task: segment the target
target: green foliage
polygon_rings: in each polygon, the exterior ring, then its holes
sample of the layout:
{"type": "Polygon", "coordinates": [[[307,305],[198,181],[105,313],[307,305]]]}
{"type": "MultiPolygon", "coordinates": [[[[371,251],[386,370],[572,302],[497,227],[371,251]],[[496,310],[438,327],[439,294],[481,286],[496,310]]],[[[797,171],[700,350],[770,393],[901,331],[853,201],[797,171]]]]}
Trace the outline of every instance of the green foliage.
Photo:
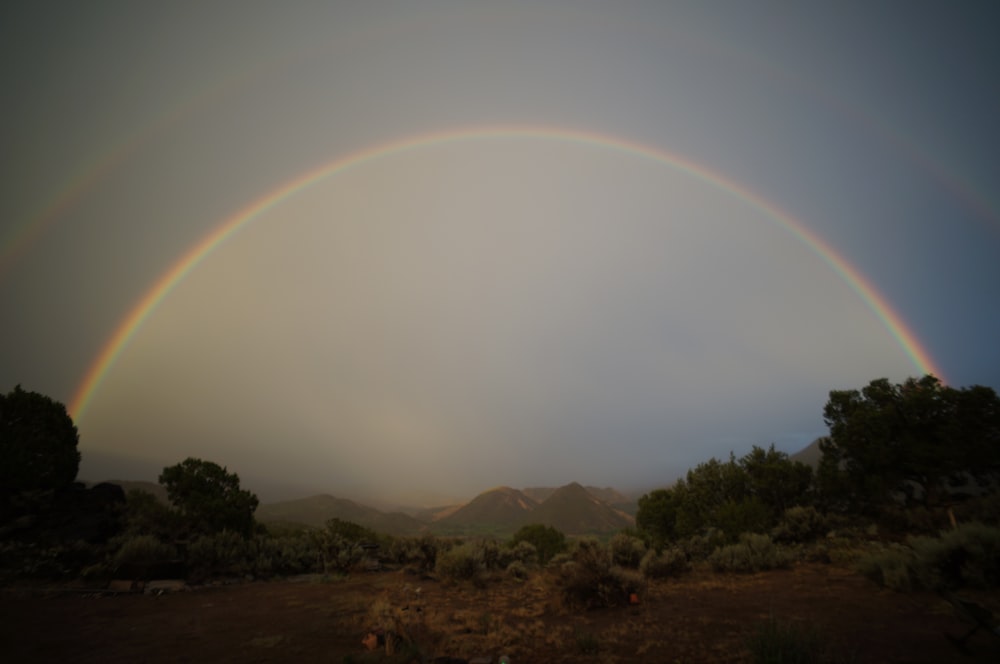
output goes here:
{"type": "Polygon", "coordinates": [[[402,565],[413,565],[425,571],[434,570],[439,553],[447,547],[443,541],[431,535],[425,535],[418,538],[406,537],[392,539],[388,546],[388,557],[392,562],[402,565]]]}
{"type": "Polygon", "coordinates": [[[708,560],[715,571],[736,572],[754,572],[771,569],[788,567],[795,557],[788,552],[775,545],[769,536],[755,533],[744,533],[739,537],[739,542],[718,548],[709,556],[708,560]]]}
{"type": "Polygon", "coordinates": [[[439,555],[437,559],[435,569],[437,573],[444,577],[455,580],[471,580],[485,571],[485,567],[477,554],[475,542],[466,542],[439,555]]]}
{"type": "Polygon", "coordinates": [[[114,556],[114,567],[120,567],[126,565],[140,565],[170,561],[176,559],[178,555],[176,547],[163,541],[152,535],[144,534],[128,537],[123,541],[114,556]]]}
{"type": "Polygon", "coordinates": [[[809,501],[813,470],[804,464],[791,461],[786,454],[776,451],[773,445],[767,450],[754,446],[751,452],[738,460],[732,454],[726,463],[713,458],[691,470],[670,489],[657,490],[640,498],[636,521],[640,531],[656,545],[697,535],[709,528],[719,529],[733,542],[741,532],[767,532],[787,508],[809,501]]]}
{"type": "Polygon", "coordinates": [[[329,533],[339,536],[348,541],[360,543],[364,542],[377,543],[381,538],[378,533],[370,529],[355,523],[337,518],[333,518],[326,521],[325,528],[329,533]]]}
{"type": "Polygon", "coordinates": [[[646,579],[659,579],[676,577],[690,570],[690,564],[687,556],[681,548],[671,547],[659,552],[653,549],[648,550],[639,564],[639,571],[646,579]]]}
{"type": "Polygon", "coordinates": [[[258,499],[253,493],[240,489],[239,476],[212,462],[189,458],[179,464],[164,468],[157,481],[166,488],[170,500],[183,516],[186,524],[196,533],[209,534],[226,530],[245,535],[251,535],[257,528],[253,515],[258,505],[258,499]]]}
{"type": "Polygon", "coordinates": [[[803,543],[812,541],[826,533],[829,528],[829,521],[826,516],[812,506],[797,506],[786,509],[778,525],[773,528],[771,534],[775,541],[786,543],[803,543]]]}
{"type": "Polygon", "coordinates": [[[520,528],[512,537],[512,545],[523,541],[532,544],[535,548],[540,564],[545,565],[551,560],[553,556],[566,550],[566,537],[562,532],[553,527],[540,524],[529,524],[520,528]]]}
{"type": "Polygon", "coordinates": [[[638,510],[636,516],[636,525],[639,531],[651,540],[654,546],[659,547],[677,537],[676,528],[676,521],[678,505],[678,500],[675,492],[669,489],[658,489],[640,497],[638,503],[638,510]]]}
{"type": "Polygon", "coordinates": [[[133,535],[151,535],[166,541],[180,539],[184,529],[184,524],[180,514],[173,510],[150,493],[139,489],[131,489],[126,496],[126,532],[133,535]]]}
{"type": "Polygon", "coordinates": [[[1000,397],[990,388],[980,386],[958,389],[945,386],[935,377],[928,375],[919,379],[909,378],[902,384],[892,384],[885,378],[872,381],[861,390],[832,391],[824,410],[824,419],[830,430],[830,437],[821,441],[822,456],[818,476],[822,497],[827,505],[853,511],[871,511],[891,502],[900,493],[929,507],[948,499],[949,486],[962,483],[967,476],[973,478],[982,486],[995,486],[1000,478],[1000,397]]]}
{"type": "Polygon", "coordinates": [[[347,539],[335,531],[324,528],[310,533],[309,536],[314,546],[317,558],[317,566],[322,573],[327,574],[332,573],[345,574],[358,567],[366,557],[366,553],[359,542],[347,539]]]}
{"type": "Polygon", "coordinates": [[[513,578],[524,581],[528,576],[528,567],[522,562],[518,560],[513,560],[506,568],[506,573],[513,578]]]}
{"type": "Polygon", "coordinates": [[[78,432],[63,404],[41,394],[23,390],[19,385],[6,395],[0,394],[0,489],[15,493],[25,491],[58,489],[68,486],[75,480],[79,467],[78,432]]]}
{"type": "Polygon", "coordinates": [[[646,544],[640,539],[623,532],[614,535],[609,542],[608,546],[612,561],[612,563],[619,566],[637,569],[646,552],[646,544]]]}
{"type": "Polygon", "coordinates": [[[1000,585],[1000,528],[979,523],[969,523],[952,530],[942,532],[939,537],[911,537],[909,543],[914,552],[917,579],[922,587],[934,590],[951,590],[963,587],[996,588],[1000,585]]]}
{"type": "Polygon", "coordinates": [[[895,543],[886,546],[880,545],[868,552],[858,557],[855,563],[855,569],[861,574],[882,586],[898,591],[906,592],[911,590],[917,585],[915,576],[916,558],[912,549],[902,544],[895,543]]]}

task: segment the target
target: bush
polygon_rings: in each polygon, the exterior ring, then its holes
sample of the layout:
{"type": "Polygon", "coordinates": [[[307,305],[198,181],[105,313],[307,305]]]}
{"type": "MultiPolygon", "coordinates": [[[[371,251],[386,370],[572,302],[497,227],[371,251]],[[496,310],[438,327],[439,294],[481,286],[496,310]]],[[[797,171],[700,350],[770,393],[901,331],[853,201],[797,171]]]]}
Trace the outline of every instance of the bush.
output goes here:
{"type": "Polygon", "coordinates": [[[473,578],[479,570],[474,552],[471,543],[466,543],[453,548],[437,556],[435,569],[438,574],[453,579],[460,580],[473,578]]]}
{"type": "Polygon", "coordinates": [[[508,567],[512,562],[518,562],[528,567],[538,564],[538,551],[531,542],[521,541],[511,546],[507,547],[501,550],[500,561],[500,567],[508,567]]]}
{"type": "Polygon", "coordinates": [[[771,535],[775,541],[791,543],[802,543],[811,541],[825,534],[829,527],[827,518],[812,506],[805,507],[795,506],[786,510],[780,522],[772,531],[771,535]]]}
{"type": "Polygon", "coordinates": [[[547,564],[556,554],[566,551],[567,547],[565,534],[553,527],[540,524],[530,524],[522,527],[514,534],[511,544],[516,546],[520,542],[528,542],[534,546],[541,566],[547,564]]]}
{"type": "Polygon", "coordinates": [[[595,540],[580,540],[571,555],[571,559],[560,566],[557,573],[557,583],[561,588],[563,600],[568,606],[588,609],[621,605],[627,603],[629,594],[640,590],[643,583],[642,577],[637,573],[614,566],[607,548],[595,540]]]}
{"type": "Polygon", "coordinates": [[[506,573],[513,578],[520,580],[525,580],[528,576],[528,568],[522,561],[515,560],[506,567],[506,573]]]}
{"type": "Polygon", "coordinates": [[[938,537],[915,537],[908,540],[909,546],[898,544],[880,546],[857,560],[856,569],[863,575],[881,585],[897,591],[920,589],[943,591],[962,587],[995,588],[1000,584],[1000,528],[971,522],[953,530],[944,532],[938,537]]]}
{"type": "Polygon", "coordinates": [[[912,549],[901,544],[892,544],[887,546],[878,545],[870,552],[859,556],[855,563],[855,568],[859,573],[882,586],[899,591],[910,591],[915,585],[915,571],[916,559],[912,549]]]}
{"type": "Polygon", "coordinates": [[[137,535],[124,540],[114,556],[114,564],[116,568],[126,565],[142,565],[154,563],[160,563],[177,559],[177,551],[174,546],[163,542],[151,535],[137,535]]]}
{"type": "Polygon", "coordinates": [[[738,543],[721,547],[715,550],[708,559],[715,571],[752,572],[770,569],[786,567],[792,562],[792,555],[776,546],[769,536],[753,533],[743,533],[738,543]]]}
{"type": "Polygon", "coordinates": [[[646,579],[658,579],[678,576],[691,568],[686,555],[682,550],[676,547],[671,547],[658,554],[653,548],[646,552],[639,565],[639,571],[646,579]]]}
{"type": "Polygon", "coordinates": [[[909,542],[914,551],[915,572],[921,586],[933,590],[945,590],[968,586],[988,589],[1000,586],[1000,528],[974,522],[943,532],[939,538],[927,537],[910,538],[909,542]]]}
{"type": "Polygon", "coordinates": [[[613,536],[608,545],[609,550],[613,564],[625,567],[634,568],[638,568],[641,561],[646,552],[646,544],[640,539],[623,532],[620,532],[613,536]]]}
{"type": "Polygon", "coordinates": [[[724,533],[717,529],[711,528],[700,534],[694,535],[680,542],[679,545],[687,556],[689,560],[705,560],[715,550],[726,543],[726,538],[724,533]]]}

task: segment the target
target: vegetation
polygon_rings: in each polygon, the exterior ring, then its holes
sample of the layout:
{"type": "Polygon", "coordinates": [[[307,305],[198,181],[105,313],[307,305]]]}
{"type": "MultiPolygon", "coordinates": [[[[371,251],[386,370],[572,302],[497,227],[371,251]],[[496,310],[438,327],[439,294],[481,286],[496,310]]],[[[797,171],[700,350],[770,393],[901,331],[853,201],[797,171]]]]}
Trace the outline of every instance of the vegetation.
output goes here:
{"type": "Polygon", "coordinates": [[[747,640],[747,646],[754,664],[833,664],[839,662],[852,662],[854,658],[846,656],[836,651],[825,637],[814,627],[788,622],[779,621],[772,616],[759,625],[747,640]]]}
{"type": "Polygon", "coordinates": [[[896,501],[897,496],[904,496],[907,504],[918,503],[926,507],[939,506],[954,500],[957,488],[964,487],[967,493],[996,487],[1000,477],[1000,399],[992,389],[980,386],[958,389],[945,386],[936,378],[928,375],[920,379],[910,378],[902,384],[892,384],[886,379],[874,380],[861,390],[833,391],[823,411],[831,435],[820,443],[823,454],[818,471],[819,488],[828,507],[855,512],[872,512],[896,501]]]}
{"type": "Polygon", "coordinates": [[[567,547],[566,536],[560,531],[553,527],[540,524],[530,524],[522,527],[513,535],[512,543],[516,545],[521,542],[529,543],[533,546],[537,554],[539,563],[544,566],[557,554],[565,551],[567,547]]]}
{"type": "Polygon", "coordinates": [[[186,524],[194,533],[209,534],[230,530],[245,535],[253,533],[257,529],[253,514],[260,502],[252,492],[240,489],[239,476],[213,462],[190,458],[178,464],[165,468],[159,476],[159,483],[166,487],[170,501],[183,516],[186,524]]]}
{"type": "Polygon", "coordinates": [[[76,478],[81,457],[78,449],[78,432],[64,405],[36,392],[25,391],[19,385],[6,395],[0,394],[0,499],[2,508],[20,492],[61,489],[71,484],[76,478]]]}
{"type": "Polygon", "coordinates": [[[671,488],[654,491],[640,498],[636,522],[640,531],[658,547],[665,543],[704,533],[709,527],[720,531],[732,542],[743,532],[767,532],[788,508],[810,500],[812,469],[804,464],[791,461],[786,453],[775,451],[773,444],[767,451],[755,446],[750,453],[738,460],[732,454],[726,463],[713,458],[691,470],[671,488]]]}

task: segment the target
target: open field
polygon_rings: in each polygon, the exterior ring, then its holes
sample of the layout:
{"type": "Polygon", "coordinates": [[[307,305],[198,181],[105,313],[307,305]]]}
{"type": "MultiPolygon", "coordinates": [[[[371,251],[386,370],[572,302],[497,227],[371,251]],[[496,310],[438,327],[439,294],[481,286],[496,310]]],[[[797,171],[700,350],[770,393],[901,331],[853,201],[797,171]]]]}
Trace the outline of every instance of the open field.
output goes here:
{"type": "MultiPolygon", "coordinates": [[[[367,653],[361,642],[373,624],[373,606],[388,606],[430,661],[439,656],[467,658],[509,656],[515,662],[751,662],[745,639],[768,617],[818,633],[841,662],[1000,662],[1000,640],[980,631],[967,642],[969,653],[961,653],[944,635],[962,636],[968,629],[945,600],[931,593],[902,594],[882,589],[854,573],[833,565],[801,564],[787,570],[740,575],[697,570],[683,578],[651,582],[637,604],[585,612],[566,610],[546,573],[538,573],[522,583],[505,577],[479,589],[469,584],[445,583],[400,571],[355,574],[346,579],[257,582],[199,588],[157,596],[133,594],[110,596],[50,589],[6,589],[0,596],[0,635],[4,661],[147,662],[211,661],[276,662],[412,661],[413,657],[386,657],[383,650],[367,653]]],[[[998,592],[962,594],[997,612],[1000,607],[998,592]]]]}

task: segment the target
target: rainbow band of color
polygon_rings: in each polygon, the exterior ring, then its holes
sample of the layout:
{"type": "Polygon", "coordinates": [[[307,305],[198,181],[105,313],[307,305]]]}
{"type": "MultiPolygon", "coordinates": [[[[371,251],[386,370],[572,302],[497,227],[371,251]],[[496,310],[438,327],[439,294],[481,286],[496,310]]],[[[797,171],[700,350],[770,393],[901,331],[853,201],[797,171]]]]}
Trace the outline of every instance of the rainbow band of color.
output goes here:
{"type": "Polygon", "coordinates": [[[246,225],[295,194],[327,178],[383,157],[449,142],[503,138],[555,140],[616,150],[663,164],[713,186],[738,198],[763,212],[778,225],[794,235],[799,241],[829,265],[872,310],[921,374],[932,374],[944,380],[942,373],[905,323],[861,273],[800,222],[773,204],[738,184],[693,162],[671,153],[616,137],[568,129],[540,127],[472,127],[409,137],[356,151],[298,176],[258,199],[224,221],[202,238],[161,276],[123,319],[90,367],[70,402],[69,411],[78,422],[106,376],[129,342],[160,303],[180,281],[227,239],[246,225]]]}

